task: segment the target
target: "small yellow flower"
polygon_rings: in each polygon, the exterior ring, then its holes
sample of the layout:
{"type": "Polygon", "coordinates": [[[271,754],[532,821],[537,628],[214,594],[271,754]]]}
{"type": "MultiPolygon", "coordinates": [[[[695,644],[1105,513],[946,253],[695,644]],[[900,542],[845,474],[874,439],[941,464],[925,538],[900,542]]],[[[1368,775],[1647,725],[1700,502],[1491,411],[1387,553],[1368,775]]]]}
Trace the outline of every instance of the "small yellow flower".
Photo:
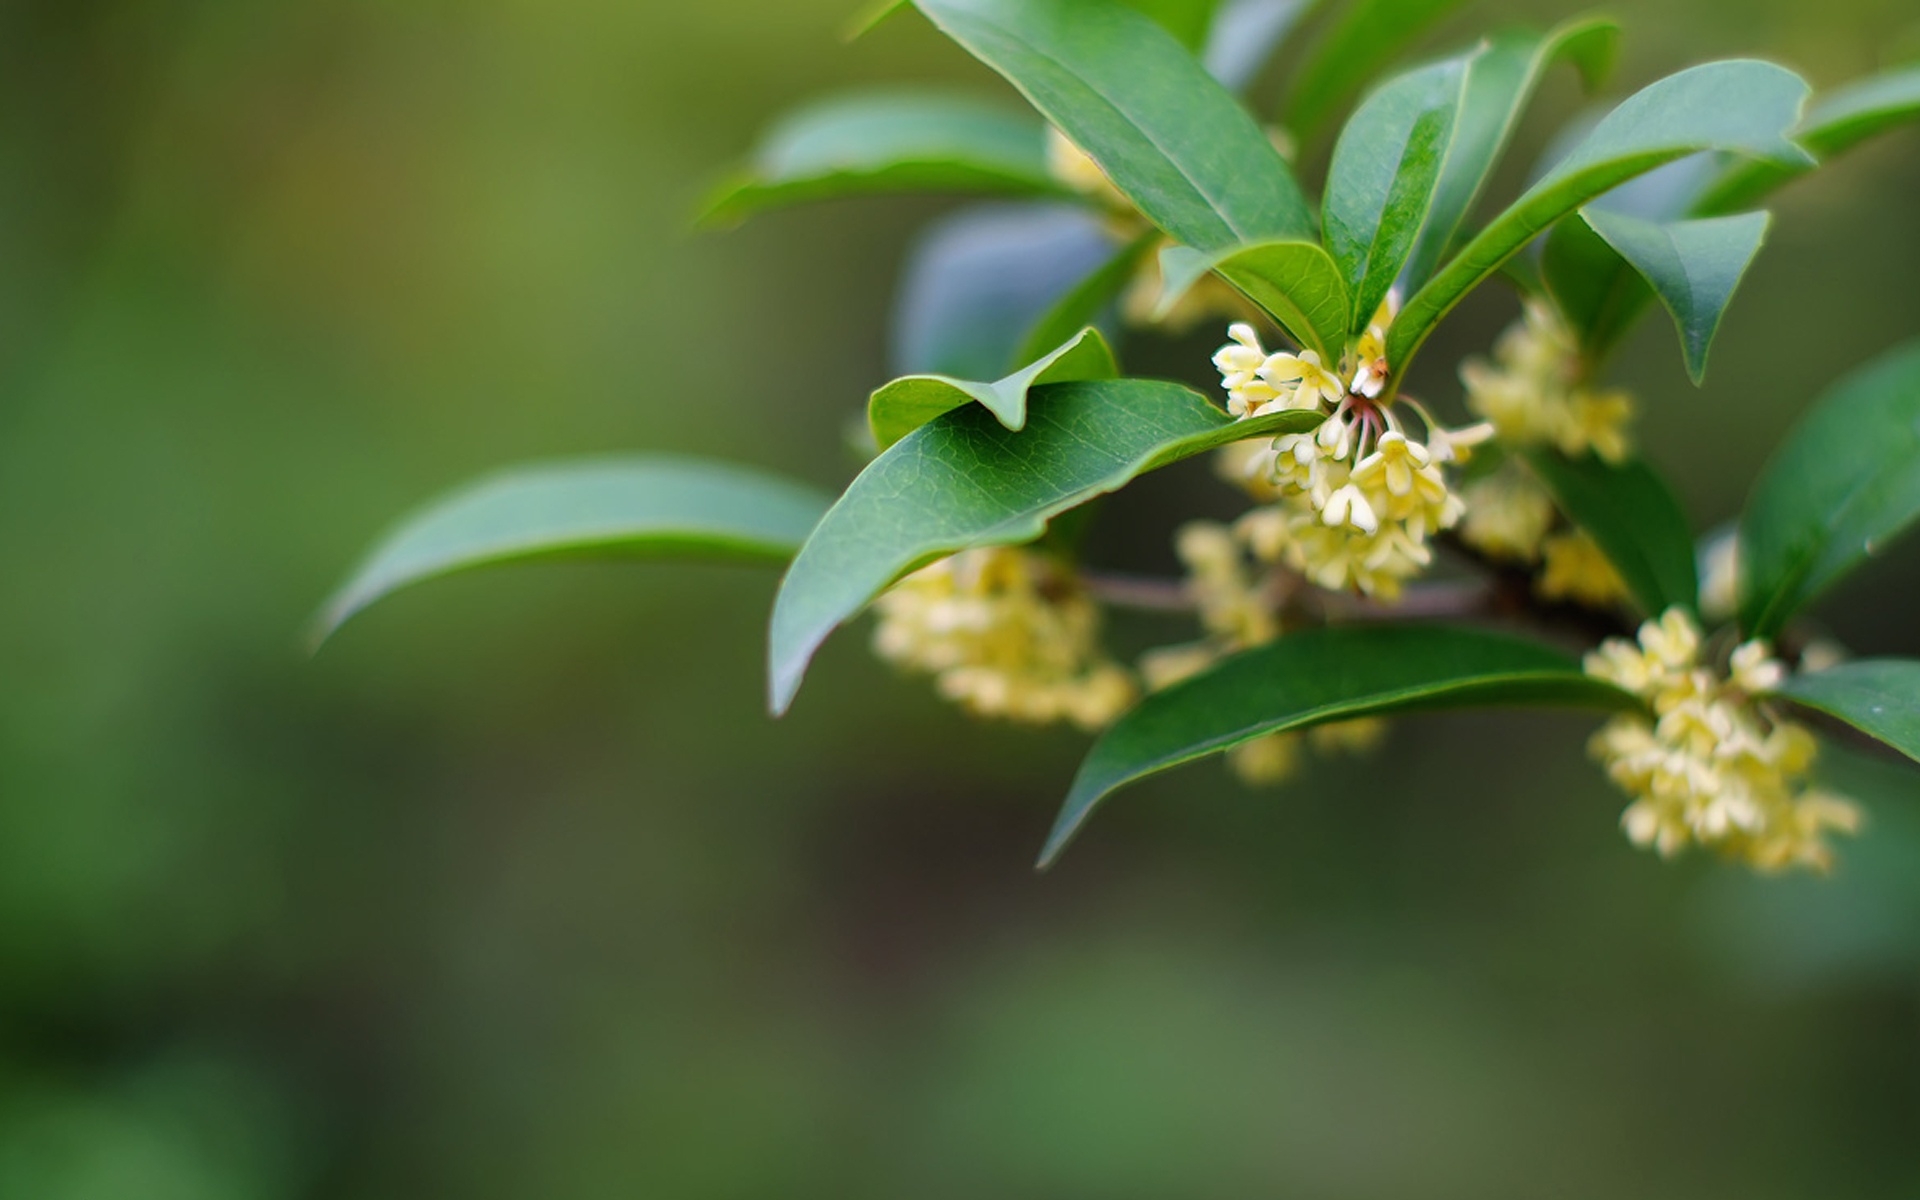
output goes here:
{"type": "Polygon", "coordinates": [[[1684,610],[1674,609],[1641,626],[1637,642],[1612,638],[1586,658],[1586,672],[1647,700],[1658,715],[1655,721],[1636,715],[1616,717],[1592,738],[1591,750],[1615,784],[1634,798],[1622,815],[1622,827],[1631,841],[1670,857],[1693,845],[1705,846],[1769,872],[1799,867],[1825,872],[1834,861],[1827,834],[1856,832],[1862,817],[1847,799],[1807,787],[1805,780],[1817,757],[1817,743],[1805,728],[1781,718],[1755,699],[1759,683],[1777,687],[1785,672],[1764,643],[1751,641],[1736,650],[1724,676],[1703,663],[1701,632],[1684,610]]]}
{"type": "Polygon", "coordinates": [[[1104,656],[1098,644],[1099,611],[1070,573],[1041,553],[1018,548],[997,547],[964,551],[906,577],[876,601],[875,652],[905,668],[935,674],[940,693],[978,715],[1042,724],[1065,720],[1090,731],[1108,724],[1131,704],[1138,691],[1131,674],[1104,656]]]}
{"type": "Polygon", "coordinates": [[[1459,535],[1469,545],[1494,559],[1527,563],[1536,562],[1557,514],[1549,495],[1525,473],[1508,467],[1468,485],[1461,495],[1467,510],[1459,535]]]}
{"type": "Polygon", "coordinates": [[[1548,537],[1541,546],[1545,566],[1535,588],[1543,598],[1570,601],[1597,608],[1613,606],[1629,595],[1626,586],[1608,558],[1586,532],[1577,530],[1548,537]]]}

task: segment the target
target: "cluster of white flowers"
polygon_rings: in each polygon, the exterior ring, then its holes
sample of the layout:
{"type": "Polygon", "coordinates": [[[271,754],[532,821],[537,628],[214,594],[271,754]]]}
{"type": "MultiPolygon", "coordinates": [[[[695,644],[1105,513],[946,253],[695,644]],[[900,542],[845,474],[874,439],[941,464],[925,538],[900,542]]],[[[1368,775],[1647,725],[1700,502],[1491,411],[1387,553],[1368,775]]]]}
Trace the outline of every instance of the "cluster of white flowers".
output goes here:
{"type": "Polygon", "coordinates": [[[1392,598],[1433,560],[1428,539],[1459,522],[1467,509],[1442,472],[1445,464],[1465,461],[1472,446],[1494,435],[1490,424],[1447,431],[1415,405],[1425,427],[1425,441],[1412,438],[1391,398],[1381,401],[1390,374],[1383,347],[1394,304],[1390,299],[1336,372],[1313,351],[1267,353],[1252,327],[1239,323],[1214,359],[1228,394],[1229,411],[1244,419],[1277,410],[1321,411],[1327,419],[1313,432],[1282,436],[1246,464],[1251,479],[1274,492],[1274,502],[1243,517],[1237,531],[1263,562],[1283,562],[1319,586],[1392,598]]]}
{"type": "Polygon", "coordinates": [[[1587,657],[1585,671],[1647,700],[1655,717],[1617,716],[1594,737],[1591,748],[1616,784],[1635,798],[1621,819],[1630,840],[1669,856],[1697,843],[1772,872],[1797,867],[1826,871],[1834,859],[1826,834],[1856,832],[1862,820],[1858,809],[1847,799],[1806,785],[1818,745],[1807,730],[1770,712],[1759,699],[1779,686],[1786,673],[1765,642],[1749,641],[1734,651],[1724,673],[1707,667],[1699,628],[1684,610],[1674,609],[1641,627],[1637,642],[1612,638],[1587,657]]]}
{"type": "Polygon", "coordinates": [[[1099,644],[1100,612],[1070,571],[1042,553],[1019,548],[995,547],[964,551],[910,575],[875,601],[878,619],[873,642],[877,654],[900,665],[936,675],[940,692],[976,714],[1042,724],[1065,720],[1090,731],[1106,726],[1131,704],[1138,693],[1132,674],[1106,657],[1099,644]]]}
{"type": "MultiPolygon", "coordinates": [[[[1199,520],[1183,526],[1176,536],[1176,549],[1188,572],[1187,588],[1208,638],[1199,642],[1155,649],[1142,658],[1139,669],[1149,688],[1158,691],[1201,672],[1226,655],[1271,642],[1283,633],[1272,592],[1228,526],[1199,520]]],[[[1362,719],[1316,727],[1303,734],[1288,732],[1267,735],[1233,748],[1227,755],[1229,767],[1245,783],[1257,786],[1278,785],[1295,776],[1303,761],[1303,742],[1325,757],[1338,753],[1360,753],[1377,745],[1385,733],[1385,721],[1362,719]]]]}
{"type": "MultiPolygon", "coordinates": [[[[1625,391],[1593,389],[1582,380],[1586,366],[1573,336],[1549,304],[1532,300],[1518,322],[1498,341],[1492,361],[1471,358],[1460,368],[1469,409],[1492,424],[1502,445],[1514,448],[1546,446],[1573,457],[1591,452],[1608,462],[1623,462],[1634,451],[1628,430],[1635,406],[1625,391]]],[[[1460,532],[1462,540],[1494,559],[1526,564],[1545,563],[1535,586],[1542,596],[1603,608],[1617,603],[1626,596],[1626,586],[1598,546],[1581,530],[1555,530],[1556,514],[1551,498],[1524,468],[1509,461],[1492,474],[1467,485],[1464,494],[1470,513],[1460,532]]]]}

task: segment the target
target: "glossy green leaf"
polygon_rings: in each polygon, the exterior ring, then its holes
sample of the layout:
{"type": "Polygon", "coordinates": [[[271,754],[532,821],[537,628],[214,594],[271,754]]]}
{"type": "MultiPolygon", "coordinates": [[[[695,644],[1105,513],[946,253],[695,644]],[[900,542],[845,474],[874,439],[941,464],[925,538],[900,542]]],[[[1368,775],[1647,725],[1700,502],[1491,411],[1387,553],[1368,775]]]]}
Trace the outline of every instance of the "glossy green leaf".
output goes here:
{"type": "Polygon", "coordinates": [[[1114,302],[1133,281],[1140,266],[1162,239],[1158,233],[1150,231],[1121,248],[1059,299],[1029,329],[1016,356],[1018,362],[1033,362],[1074,335],[1077,330],[1102,324],[1114,302]]]}
{"type": "Polygon", "coordinates": [[[1350,332],[1361,333],[1399,276],[1430,209],[1451,141],[1471,56],[1446,60],[1395,78],[1368,97],[1343,130],[1332,157],[1323,205],[1322,228],[1326,247],[1342,271],[1351,299],[1350,332]]]}
{"type": "Polygon", "coordinates": [[[1881,552],[1920,517],[1920,342],[1910,342],[1843,379],[1795,427],[1759,477],[1742,516],[1740,540],[1743,575],[1741,619],[1753,637],[1774,637],[1790,617],[1867,558],[1881,552]]]}
{"type": "Polygon", "coordinates": [[[1696,385],[1704,380],[1710,348],[1734,293],[1764,243],[1772,218],[1765,212],[1673,222],[1657,223],[1591,208],[1570,220],[1583,220],[1644,278],[1671,314],[1680,335],[1689,375],[1696,385]]]}
{"type": "Polygon", "coordinates": [[[1713,149],[1789,163],[1806,162],[1806,153],[1787,140],[1784,133],[1796,124],[1808,90],[1803,80],[1783,67],[1751,60],[1730,60],[1697,66],[1657,82],[1630,97],[1603,119],[1570,155],[1478,235],[1408,302],[1389,334],[1388,358],[1400,374],[1435,326],[1465,296],[1544,230],[1590,201],[1633,178],[1687,155],[1713,149]]]}
{"type": "MultiPolygon", "coordinates": [[[[1576,215],[1559,221],[1543,240],[1538,264],[1540,275],[1532,290],[1549,295],[1589,362],[1597,363],[1628,332],[1655,297],[1642,276],[1585,221],[1576,215]]],[[[1510,260],[1511,265],[1530,261],[1525,255],[1510,260]]]]}
{"type": "MultiPolygon", "coordinates": [[[[1851,83],[1817,99],[1795,136],[1822,164],[1879,134],[1920,119],[1920,63],[1900,68],[1851,83]]],[[[1739,164],[1725,171],[1697,201],[1693,211],[1704,216],[1751,208],[1780,187],[1805,172],[1805,167],[1761,162],[1739,164]]]]}
{"type": "Polygon", "coordinates": [[[1268,734],[1385,713],[1474,707],[1563,705],[1610,709],[1635,708],[1633,697],[1584,674],[1578,662],[1561,651],[1499,633],[1458,627],[1373,625],[1307,629],[1226,659],[1205,673],[1147,697],[1098,739],[1083,763],[1039,859],[1042,868],[1052,864],[1106,796],[1129,784],[1268,734]]]}
{"type": "Polygon", "coordinates": [[[1045,128],[1029,114],[967,97],[920,93],[839,96],[798,110],[774,127],[754,151],[748,168],[714,195],[702,219],[707,224],[728,224],[769,208],[849,194],[920,190],[1009,192],[1030,194],[1065,193],[1049,172],[1045,128]]]}
{"type": "Polygon", "coordinates": [[[1695,540],[1683,510],[1661,477],[1640,460],[1614,466],[1590,455],[1574,460],[1549,449],[1526,452],[1525,460],[1569,519],[1589,534],[1618,571],[1641,610],[1652,617],[1675,605],[1691,610],[1697,608],[1698,586],[1695,540]]]}
{"type": "Polygon", "coordinates": [[[807,486],[732,465],[684,458],[652,456],[593,460],[517,468],[484,479],[436,501],[400,523],[374,549],[324,607],[315,624],[316,644],[369,605],[409,585],[470,569],[547,558],[574,557],[717,556],[781,562],[791,559],[830,503],[830,498],[807,486]]]}
{"type": "Polygon", "coordinates": [[[1465,0],[1356,0],[1314,43],[1298,65],[1281,110],[1282,123],[1304,145],[1315,143],[1369,82],[1465,0]]]}
{"type": "MultiPolygon", "coordinates": [[[[1114,258],[1113,240],[1099,216],[1083,207],[1053,203],[974,205],[937,220],[917,238],[904,271],[889,333],[889,366],[893,375],[937,374],[966,379],[996,379],[1039,356],[1020,352],[1031,330],[1059,306],[1081,281],[1114,258]]],[[[1045,354],[1092,321],[1079,321],[1038,351],[1045,354]]]]}
{"type": "Polygon", "coordinates": [[[1172,36],[1150,19],[1111,0],[915,0],[920,8],[947,34],[1018,87],[1038,109],[1101,165],[1118,189],[1173,238],[1205,252],[1262,240],[1312,237],[1312,215],[1286,163],[1251,116],[1172,36]]]}
{"type": "Polygon", "coordinates": [[[1032,392],[1026,429],[1010,432],[978,405],[957,409],[915,430],[882,454],[857,477],[808,539],[782,584],[772,618],[769,656],[771,705],[775,714],[787,709],[814,652],[830,633],[901,576],[940,558],[970,547],[1027,543],[1041,535],[1050,519],[1102,494],[1115,491],[1141,473],[1237,440],[1313,428],[1321,418],[1317,413],[1288,412],[1237,422],[1197,394],[1176,384],[1124,379],[1047,385],[1032,392]]]}
{"type": "Polygon", "coordinates": [[[1224,0],[1210,29],[1201,60],[1212,75],[1231,91],[1243,91],[1254,81],[1263,67],[1303,19],[1321,4],[1323,0],[1224,0]]]}
{"type": "Polygon", "coordinates": [[[1920,762],[1920,661],[1897,659],[1855,660],[1816,672],[1795,675],[1779,690],[1779,694],[1842,721],[1920,762]]]}
{"type": "Polygon", "coordinates": [[[1171,247],[1161,256],[1164,290],[1157,310],[1164,315],[1207,272],[1217,272],[1267,313],[1302,347],[1316,351],[1325,363],[1337,363],[1345,347],[1351,309],[1346,284],[1332,258],[1316,242],[1282,241],[1237,248],[1210,257],[1184,247],[1171,247]]]}
{"type": "Polygon", "coordinates": [[[1401,286],[1415,289],[1425,283],[1454,241],[1511,140],[1520,119],[1551,64],[1563,57],[1575,66],[1589,91],[1602,87],[1614,64],[1619,42],[1619,26],[1605,19],[1586,18],[1570,21],[1544,35],[1528,30],[1512,30],[1495,35],[1470,65],[1451,144],[1433,198],[1431,209],[1407,265],[1401,286]]]}
{"type": "Polygon", "coordinates": [[[1010,430],[1020,430],[1026,422],[1028,391],[1035,386],[1050,383],[1114,378],[1119,372],[1112,351],[1098,330],[1088,327],[1016,373],[994,382],[977,382],[936,375],[910,376],[893,381],[871,394],[868,410],[869,424],[878,448],[884,450],[918,427],[952,410],[977,401],[1010,430]]]}

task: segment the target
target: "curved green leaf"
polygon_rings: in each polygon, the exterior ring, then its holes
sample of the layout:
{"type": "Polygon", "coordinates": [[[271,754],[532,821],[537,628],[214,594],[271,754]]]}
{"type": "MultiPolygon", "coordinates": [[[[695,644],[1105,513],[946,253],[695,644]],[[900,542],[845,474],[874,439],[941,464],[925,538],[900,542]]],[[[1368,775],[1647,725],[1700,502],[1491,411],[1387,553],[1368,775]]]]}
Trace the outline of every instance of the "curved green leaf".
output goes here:
{"type": "Polygon", "coordinates": [[[1589,91],[1597,90],[1611,72],[1618,49],[1619,27],[1608,19],[1585,18],[1568,21],[1545,35],[1521,29],[1496,34],[1470,65],[1453,138],[1434,195],[1431,210],[1407,264],[1401,286],[1415,289],[1425,283],[1453,242],[1508,145],[1524,111],[1549,67],[1563,56],[1575,66],[1589,91]]]}
{"type": "Polygon", "coordinates": [[[1342,131],[1331,160],[1323,205],[1322,228],[1326,247],[1342,271],[1352,298],[1350,333],[1362,332],[1399,276],[1430,209],[1452,138],[1469,67],[1474,55],[1444,61],[1398,76],[1368,97],[1342,131]]]}
{"type": "Polygon", "coordinates": [[[919,8],[955,41],[1010,80],[1038,109],[1101,165],[1113,182],[1147,217],[1177,240],[1206,252],[1255,241],[1312,236],[1312,215],[1287,165],[1251,116],[1173,37],[1148,17],[1108,0],[915,0],[919,8]]]}
{"type": "Polygon", "coordinates": [[[957,409],[913,431],[865,468],[821,521],[787,572],[774,606],[769,651],[771,708],[777,714],[788,708],[815,650],[832,631],[903,574],[971,546],[1024,544],[1042,535],[1049,520],[1099,495],[1117,490],[1141,473],[1237,440],[1313,428],[1321,418],[1317,413],[1288,412],[1237,422],[1190,390],[1171,383],[1126,379],[1046,385],[1032,391],[1026,430],[1010,432],[978,405],[957,409]]]}
{"type": "Polygon", "coordinates": [[[730,224],[764,209],[849,194],[923,190],[1066,193],[1049,172],[1045,127],[1028,114],[967,97],[922,93],[871,93],[827,99],[790,114],[765,135],[745,172],[716,192],[701,219],[704,224],[730,224]]]}
{"type": "Polygon", "coordinates": [[[1380,71],[1466,0],[1358,0],[1316,40],[1298,66],[1281,109],[1282,123],[1305,145],[1312,144],[1380,71]]]}
{"type": "Polygon", "coordinates": [[[1550,450],[1527,451],[1525,460],[1565,514],[1592,537],[1622,577],[1643,612],[1653,617],[1676,605],[1693,611],[1699,602],[1695,541],[1683,510],[1663,480],[1642,461],[1612,465],[1590,455],[1575,460],[1550,450]]]}
{"type": "Polygon", "coordinates": [[[1164,288],[1158,309],[1163,313],[1170,310],[1200,278],[1210,271],[1218,273],[1274,319],[1301,347],[1316,351],[1324,363],[1337,364],[1345,346],[1351,308],[1346,284],[1332,258],[1316,242],[1282,241],[1235,248],[1209,257],[1185,247],[1170,247],[1161,257],[1164,288]]]}
{"type": "Polygon", "coordinates": [[[1843,379],[1802,419],[1760,475],[1743,513],[1740,533],[1743,625],[1755,637],[1773,637],[1791,616],[1867,558],[1878,553],[1920,518],[1920,342],[1910,342],[1843,379]]]}
{"type": "MultiPolygon", "coordinates": [[[[1795,136],[1822,164],[1867,140],[1920,117],[1920,63],[1896,69],[1843,86],[1816,100],[1795,136]]],[[[1696,214],[1711,215],[1749,208],[1806,170],[1783,164],[1749,162],[1728,168],[1694,204],[1696,214]]]]}
{"type": "Polygon", "coordinates": [[[673,457],[649,456],[571,462],[518,468],[487,477],[430,504],[402,522],[379,543],[323,608],[313,627],[316,646],[358,612],[398,590],[423,581],[479,567],[557,557],[717,556],[784,562],[794,555],[831,501],[810,487],[729,464],[673,457]]]}
{"type": "Polygon", "coordinates": [[[1595,208],[1568,220],[1582,220],[1645,279],[1671,314],[1681,338],[1689,376],[1696,385],[1703,383],[1710,349],[1732,297],[1763,244],[1772,220],[1765,212],[1664,223],[1647,221],[1595,208]]]}
{"type": "Polygon", "coordinates": [[[1015,361],[1032,362],[1075,335],[1075,331],[1102,323],[1114,301],[1126,290],[1146,257],[1162,241],[1158,231],[1149,231],[1124,246],[1067,292],[1032,325],[1021,344],[1015,361]]]}
{"type": "Polygon", "coordinates": [[[1558,650],[1498,633],[1452,626],[1380,626],[1312,628],[1229,658],[1205,673],[1147,697],[1098,739],[1082,765],[1039,859],[1042,868],[1052,865],[1104,798],[1126,785],[1265,735],[1382,713],[1490,706],[1571,705],[1607,709],[1635,708],[1634,698],[1583,673],[1578,662],[1558,650]]]}
{"type": "Polygon", "coordinates": [[[1797,75],[1777,65],[1751,60],[1731,60],[1701,65],[1656,82],[1618,105],[1560,164],[1487,227],[1408,302],[1389,334],[1388,356],[1398,376],[1437,323],[1474,288],[1544,230],[1593,199],[1631,179],[1690,154],[1715,149],[1789,163],[1805,162],[1807,154],[1784,137],[1796,122],[1809,89],[1797,75]]]}
{"type": "Polygon", "coordinates": [[[923,424],[971,402],[979,402],[1008,429],[1019,430],[1025,425],[1029,389],[1040,384],[1113,378],[1119,373],[1112,351],[1097,329],[1089,327],[1020,371],[995,382],[977,382],[936,375],[910,376],[890,382],[871,395],[867,414],[877,447],[884,450],[923,424]]]}
{"type": "Polygon", "coordinates": [[[1794,675],[1776,693],[1838,719],[1920,762],[1920,661],[1891,659],[1850,661],[1818,672],[1794,675]]]}
{"type": "MultiPolygon", "coordinates": [[[[1575,215],[1557,222],[1542,241],[1538,264],[1539,276],[1531,290],[1548,296],[1576,339],[1587,362],[1596,363],[1625,336],[1655,297],[1643,277],[1584,220],[1575,215]]],[[[1510,265],[1530,261],[1526,255],[1510,259],[1510,265]]]]}

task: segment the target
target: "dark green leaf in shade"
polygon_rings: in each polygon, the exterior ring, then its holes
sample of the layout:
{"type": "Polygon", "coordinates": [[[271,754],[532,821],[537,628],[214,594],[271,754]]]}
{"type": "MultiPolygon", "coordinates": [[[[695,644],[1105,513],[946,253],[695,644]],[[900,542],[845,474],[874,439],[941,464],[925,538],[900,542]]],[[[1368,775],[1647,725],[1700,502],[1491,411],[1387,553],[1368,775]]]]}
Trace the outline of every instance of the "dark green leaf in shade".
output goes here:
{"type": "Polygon", "coordinates": [[[1315,40],[1296,69],[1280,113],[1283,125],[1304,145],[1315,144],[1344,109],[1381,72],[1443,18],[1464,4],[1466,0],[1357,0],[1315,40]]]}
{"type": "Polygon", "coordinates": [[[1920,762],[1920,661],[1899,659],[1854,660],[1821,671],[1793,675],[1777,694],[1842,721],[1920,762]]]}
{"type": "MultiPolygon", "coordinates": [[[[1850,83],[1816,99],[1795,137],[1823,164],[1870,138],[1920,118],[1920,64],[1906,66],[1850,83]]],[[[1804,167],[1764,162],[1747,162],[1730,167],[1695,201],[1694,210],[1699,215],[1721,214],[1752,207],[1784,184],[1806,172],[1804,167]]]]}
{"type": "Polygon", "coordinates": [[[684,458],[651,456],[590,460],[521,467],[490,476],[438,500],[403,521],[381,541],[324,607],[313,628],[316,645],[358,612],[386,596],[415,583],[479,567],[549,558],[725,557],[784,562],[793,556],[829,505],[830,498],[809,487],[738,466],[684,458]]]}
{"type": "Polygon", "coordinates": [[[1764,243],[1772,219],[1764,212],[1662,223],[1647,221],[1595,208],[1568,219],[1583,220],[1644,278],[1671,314],[1680,336],[1689,376],[1696,385],[1704,380],[1710,348],[1734,293],[1764,243]]]}
{"type": "MultiPolygon", "coordinates": [[[[997,379],[1038,356],[1021,352],[1028,335],[1089,275],[1114,259],[1113,240],[1098,216],[1082,207],[1052,203],[975,205],[938,220],[917,239],[904,272],[890,330],[889,368],[894,376],[937,374],[966,379],[997,379]]],[[[1080,321],[1038,351],[1048,352],[1090,322],[1080,321]]]]}
{"type": "Polygon", "coordinates": [[[1667,484],[1646,464],[1637,460],[1614,466],[1590,455],[1572,459],[1550,450],[1527,451],[1525,460],[1569,519],[1587,532],[1623,578],[1634,600],[1645,614],[1654,617],[1675,605],[1691,610],[1697,608],[1698,584],[1695,541],[1683,511],[1667,484]]]}
{"type": "Polygon", "coordinates": [[[1042,535],[1050,519],[1100,495],[1117,490],[1139,474],[1230,442],[1311,429],[1322,419],[1318,413],[1288,412],[1237,422],[1190,390],[1172,383],[1124,379],[1047,385],[1032,391],[1025,430],[1010,432],[980,406],[961,407],[913,431],[869,465],[823,518],[789,570],[775,602],[769,644],[770,700],[776,715],[788,708],[814,652],[831,632],[902,575],[965,548],[1026,543],[1042,535]]]}
{"type": "Polygon", "coordinates": [[[1217,272],[1267,313],[1301,347],[1315,351],[1330,368],[1338,363],[1345,346],[1350,307],[1346,285],[1331,257],[1316,242],[1282,241],[1242,247],[1208,257],[1185,247],[1171,247],[1161,255],[1164,290],[1157,309],[1163,316],[1209,271],[1217,272]]]}
{"type": "MultiPolygon", "coordinates": [[[[1596,363],[1629,331],[1654,297],[1641,275],[1618,254],[1587,222],[1576,215],[1559,221],[1542,241],[1538,264],[1539,275],[1532,292],[1549,296],[1589,362],[1596,363]]],[[[1510,266],[1532,261],[1529,255],[1508,260],[1510,266]]]]}
{"type": "Polygon", "coordinates": [[[1122,247],[1064,295],[1036,321],[1028,331],[1015,358],[1015,362],[1032,362],[1073,336],[1077,330],[1102,324],[1114,303],[1133,281],[1140,266],[1163,238],[1156,232],[1148,232],[1122,247]]]}
{"type": "Polygon", "coordinates": [[[1098,330],[1088,327],[1016,373],[994,382],[979,382],[934,375],[909,376],[892,381],[872,394],[867,413],[877,448],[884,450],[923,424],[951,410],[973,402],[981,404],[1009,429],[1020,430],[1026,422],[1028,390],[1040,384],[1113,378],[1119,373],[1112,351],[1098,330]]]}
{"type": "Polygon", "coordinates": [[[1610,20],[1585,18],[1570,21],[1544,35],[1528,30],[1511,30],[1495,35],[1470,65],[1455,130],[1430,211],[1402,277],[1402,286],[1413,290],[1425,283],[1451,246],[1506,149],[1525,110],[1550,66],[1563,57],[1577,68],[1589,92],[1603,86],[1617,55],[1620,28],[1610,20]]]}
{"type": "Polygon", "coordinates": [[[1351,299],[1350,332],[1361,333],[1396,281],[1426,219],[1452,138],[1471,55],[1439,62],[1392,79],[1368,97],[1342,131],[1330,163],[1321,224],[1326,247],[1343,273],[1351,299]]]}
{"type": "Polygon", "coordinates": [[[1323,0],[1224,0],[1210,29],[1201,59],[1210,73],[1226,87],[1239,93],[1249,86],[1298,24],[1321,4],[1323,0]]]}
{"type": "Polygon", "coordinates": [[[1265,735],[1384,713],[1481,707],[1561,705],[1620,711],[1638,706],[1631,696],[1584,674],[1579,663],[1561,651],[1503,634],[1469,628],[1372,625],[1308,629],[1226,659],[1207,672],[1147,697],[1096,741],[1082,765],[1042,852],[1040,866],[1051,866],[1105,798],[1123,786],[1265,735]]]}
{"type": "Polygon", "coordinates": [[[1150,220],[1181,242],[1207,252],[1249,242],[1313,236],[1313,217],[1287,165],[1251,116],[1177,41],[1154,21],[1111,0],[917,0],[918,7],[955,41],[1010,80],[1050,120],[1099,163],[1114,183],[1150,220]]]}
{"type": "Polygon", "coordinates": [[[1542,232],[1578,208],[1631,179],[1690,154],[1711,149],[1791,163],[1806,162],[1806,153],[1786,139],[1785,133],[1797,123],[1808,87],[1796,74],[1775,65],[1751,60],[1731,60],[1700,65],[1656,82],[1626,100],[1600,121],[1573,152],[1487,227],[1409,301],[1389,333],[1388,357],[1397,375],[1404,369],[1437,323],[1472,290],[1542,232]]]}
{"type": "Polygon", "coordinates": [[[768,208],[851,194],[917,190],[1005,192],[1019,194],[1065,193],[1049,172],[1044,125],[1028,114],[997,104],[960,96],[920,93],[840,96],[805,107],[784,119],[765,136],[742,175],[724,186],[709,203],[702,223],[729,224],[768,208]]]}
{"type": "Polygon", "coordinates": [[[1742,623],[1753,637],[1774,637],[1790,617],[1866,559],[1883,551],[1920,516],[1920,342],[1909,342],[1842,379],[1796,426],[1758,477],[1741,521],[1742,623]]]}

